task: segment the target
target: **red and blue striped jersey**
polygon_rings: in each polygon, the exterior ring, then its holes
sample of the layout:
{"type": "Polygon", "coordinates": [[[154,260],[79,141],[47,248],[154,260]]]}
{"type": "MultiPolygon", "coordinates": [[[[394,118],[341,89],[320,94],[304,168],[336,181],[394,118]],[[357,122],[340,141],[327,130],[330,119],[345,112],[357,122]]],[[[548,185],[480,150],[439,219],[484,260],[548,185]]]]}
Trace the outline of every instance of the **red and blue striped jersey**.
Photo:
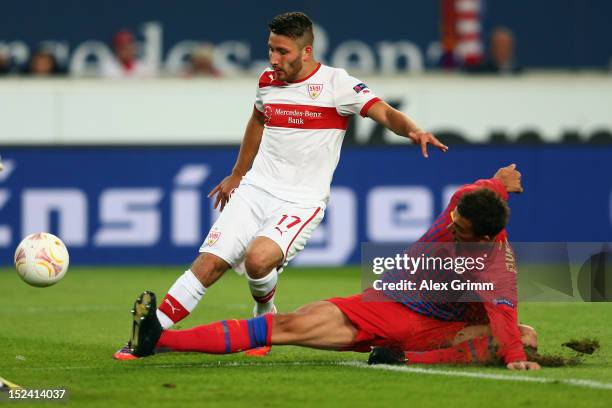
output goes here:
{"type": "MultiPolygon", "coordinates": [[[[497,289],[493,294],[483,294],[478,302],[431,301],[412,291],[384,290],[385,295],[395,301],[401,303],[413,311],[439,320],[450,321],[464,321],[473,324],[489,324],[493,334],[499,345],[498,355],[508,362],[526,360],[521,341],[517,322],[516,269],[510,247],[507,243],[507,233],[505,229],[496,236],[495,241],[501,251],[492,251],[493,255],[486,264],[487,279],[493,279],[497,289]]],[[[503,184],[497,178],[479,180],[472,184],[463,186],[455,192],[448,205],[425,234],[408,249],[408,253],[428,255],[428,251],[434,251],[435,244],[444,243],[452,243],[454,239],[448,227],[452,222],[451,215],[463,194],[483,188],[491,189],[504,200],[508,200],[508,194],[503,184]]],[[[383,282],[391,283],[414,277],[414,270],[410,276],[408,271],[395,270],[384,273],[383,282]]],[[[451,276],[440,276],[444,274],[457,276],[454,271],[427,270],[428,277],[436,281],[449,280],[451,276]]]]}

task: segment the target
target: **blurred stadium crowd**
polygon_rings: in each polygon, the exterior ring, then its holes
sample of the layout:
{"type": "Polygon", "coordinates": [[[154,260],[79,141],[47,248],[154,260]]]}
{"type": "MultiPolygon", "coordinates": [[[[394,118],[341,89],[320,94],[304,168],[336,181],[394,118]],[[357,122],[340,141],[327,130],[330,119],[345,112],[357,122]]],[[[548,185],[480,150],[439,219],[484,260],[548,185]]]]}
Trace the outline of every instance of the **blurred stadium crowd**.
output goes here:
{"type": "MultiPolygon", "coordinates": [[[[513,32],[508,28],[499,26],[492,29],[488,43],[488,52],[485,57],[478,52],[462,52],[462,44],[456,40],[456,35],[449,35],[442,29],[442,46],[438,66],[445,71],[457,70],[469,73],[504,74],[519,74],[522,70],[515,58],[515,42],[513,32]]],[[[109,44],[113,52],[112,57],[99,61],[92,75],[104,78],[152,78],[167,75],[164,71],[150,63],[140,56],[139,44],[134,33],[126,28],[114,34],[109,44]]],[[[19,64],[12,58],[8,47],[0,45],[0,75],[41,77],[64,76],[72,74],[56,46],[50,42],[42,42],[35,48],[26,64],[19,64]]],[[[184,62],[182,71],[171,73],[175,76],[186,77],[221,77],[221,71],[215,66],[214,51],[214,44],[206,42],[201,42],[194,46],[184,62]]]]}
{"type": "MultiPolygon", "coordinates": [[[[113,51],[113,57],[100,61],[94,75],[104,78],[152,78],[164,74],[158,68],[140,58],[138,43],[136,37],[132,31],[125,29],[117,32],[113,35],[110,45],[113,51]]],[[[65,76],[70,74],[69,69],[59,56],[53,43],[42,42],[32,53],[27,64],[17,64],[11,57],[8,47],[0,47],[0,75],[19,75],[35,77],[65,76]]],[[[214,65],[213,51],[214,47],[209,43],[201,43],[195,47],[188,57],[184,70],[178,75],[186,77],[220,77],[220,72],[214,65]]]]}
{"type": "Polygon", "coordinates": [[[212,9],[199,2],[186,2],[179,8],[169,7],[162,1],[133,0],[125,4],[116,0],[87,5],[74,1],[66,9],[42,0],[29,0],[24,3],[6,3],[0,16],[0,76],[25,77],[49,77],[58,76],[116,78],[195,77],[216,77],[259,71],[267,64],[265,53],[265,23],[270,16],[291,9],[307,11],[315,23],[315,52],[322,61],[360,75],[371,74],[384,76],[429,71],[514,75],[535,69],[612,72],[612,61],[606,28],[612,8],[606,0],[575,0],[531,2],[524,0],[507,3],[490,0],[446,0],[398,5],[395,13],[367,7],[367,2],[336,2],[324,6],[313,0],[292,0],[283,5],[273,5],[275,11],[265,10],[247,2],[215,5],[212,9]],[[18,15],[29,19],[29,30],[24,30],[16,23],[18,15]],[[239,15],[234,12],[239,3],[243,13],[239,15]],[[413,17],[407,19],[400,17],[407,13],[413,17]],[[233,16],[227,22],[221,16],[233,16]],[[544,29],[544,19],[551,25],[544,29]]]}

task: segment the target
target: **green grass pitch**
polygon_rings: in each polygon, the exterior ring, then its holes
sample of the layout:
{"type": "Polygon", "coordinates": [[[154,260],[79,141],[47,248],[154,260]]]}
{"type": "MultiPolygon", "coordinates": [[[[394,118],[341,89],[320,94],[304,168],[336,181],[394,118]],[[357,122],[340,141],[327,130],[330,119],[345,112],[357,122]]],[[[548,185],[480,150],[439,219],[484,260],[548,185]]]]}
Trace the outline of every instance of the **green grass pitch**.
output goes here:
{"type": "MultiPolygon", "coordinates": [[[[322,351],[291,347],[276,347],[268,358],[249,358],[241,354],[227,356],[168,353],[136,361],[120,362],[110,359],[111,354],[128,339],[131,303],[143,289],[152,289],[161,298],[183,270],[169,268],[72,268],[62,282],[53,287],[42,289],[29,287],[9,268],[0,269],[0,376],[29,388],[66,388],[70,391],[68,405],[100,407],[138,406],[153,407],[201,406],[212,407],[252,406],[276,407],[327,406],[341,407],[442,406],[573,406],[612,406],[612,303],[524,303],[520,305],[520,320],[536,327],[540,336],[540,347],[542,352],[570,354],[559,345],[572,337],[594,336],[601,341],[601,350],[577,367],[544,369],[540,372],[516,373],[498,367],[423,367],[437,373],[381,370],[363,367],[367,354],[322,351]]],[[[280,310],[288,311],[308,302],[329,297],[357,293],[360,288],[359,268],[327,269],[290,268],[280,276],[277,301],[280,310]]],[[[252,304],[245,279],[230,272],[210,289],[194,313],[180,325],[188,327],[226,318],[250,317],[252,304]]]]}

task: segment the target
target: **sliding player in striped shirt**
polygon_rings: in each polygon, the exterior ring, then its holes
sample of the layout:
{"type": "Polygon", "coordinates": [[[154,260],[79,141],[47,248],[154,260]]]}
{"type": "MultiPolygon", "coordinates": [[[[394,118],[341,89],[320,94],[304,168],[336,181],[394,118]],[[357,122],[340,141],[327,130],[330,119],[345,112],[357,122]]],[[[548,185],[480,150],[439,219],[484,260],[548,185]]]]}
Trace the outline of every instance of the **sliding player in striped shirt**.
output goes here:
{"type": "MultiPolygon", "coordinates": [[[[149,292],[143,293],[135,305],[132,341],[135,356],[145,356],[153,354],[159,349],[225,354],[271,345],[296,345],[315,348],[369,352],[374,346],[400,351],[400,357],[392,353],[391,357],[409,363],[461,363],[502,361],[511,370],[536,370],[540,368],[538,364],[527,359],[524,346],[537,347],[535,331],[527,326],[519,326],[517,318],[516,279],[516,265],[506,252],[507,240],[506,225],[509,213],[506,202],[509,192],[522,192],[521,177],[514,164],[499,170],[494,177],[464,186],[455,193],[448,206],[416,245],[427,242],[456,243],[477,242],[488,254],[485,264],[486,277],[493,277],[502,289],[467,303],[431,301],[414,298],[414,292],[375,292],[369,289],[358,295],[316,302],[302,307],[292,313],[278,314],[269,313],[249,320],[226,320],[186,330],[163,330],[155,314],[155,296],[149,292]]],[[[389,362],[389,355],[379,356],[375,351],[371,358],[378,361],[389,362]]],[[[395,282],[397,277],[390,273],[383,278],[387,282],[395,282]]]]}

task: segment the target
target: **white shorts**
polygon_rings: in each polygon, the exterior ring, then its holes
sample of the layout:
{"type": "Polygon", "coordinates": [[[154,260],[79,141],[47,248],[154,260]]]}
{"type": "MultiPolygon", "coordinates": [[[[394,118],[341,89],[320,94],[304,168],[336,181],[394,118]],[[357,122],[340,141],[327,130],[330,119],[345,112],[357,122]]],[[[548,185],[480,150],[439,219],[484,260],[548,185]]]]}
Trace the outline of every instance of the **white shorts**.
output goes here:
{"type": "Polygon", "coordinates": [[[279,271],[304,248],[313,231],[320,223],[324,216],[324,206],[302,205],[282,200],[255,186],[247,184],[241,184],[232,194],[230,199],[209,232],[199,251],[213,254],[225,260],[239,274],[244,274],[244,258],[247,247],[254,238],[261,236],[271,239],[279,246],[283,253],[284,259],[278,269],[279,271]]]}

